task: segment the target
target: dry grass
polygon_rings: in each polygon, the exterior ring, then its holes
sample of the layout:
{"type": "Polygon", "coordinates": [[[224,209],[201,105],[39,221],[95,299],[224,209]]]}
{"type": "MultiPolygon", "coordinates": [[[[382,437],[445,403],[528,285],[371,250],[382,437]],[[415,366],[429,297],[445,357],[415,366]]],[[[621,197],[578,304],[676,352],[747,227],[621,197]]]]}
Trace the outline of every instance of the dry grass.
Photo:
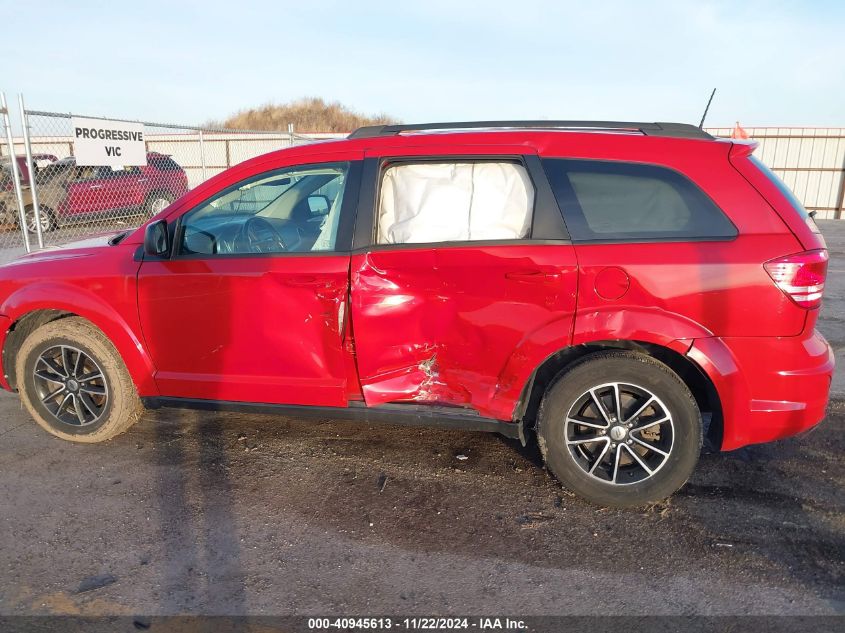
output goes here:
{"type": "Polygon", "coordinates": [[[369,116],[354,111],[338,102],[326,102],[322,98],[308,97],[285,104],[269,104],[256,108],[243,110],[223,121],[211,122],[210,126],[239,129],[286,131],[289,123],[293,123],[295,131],[301,133],[326,132],[349,132],[360,126],[397,123],[397,120],[385,114],[369,116]]]}

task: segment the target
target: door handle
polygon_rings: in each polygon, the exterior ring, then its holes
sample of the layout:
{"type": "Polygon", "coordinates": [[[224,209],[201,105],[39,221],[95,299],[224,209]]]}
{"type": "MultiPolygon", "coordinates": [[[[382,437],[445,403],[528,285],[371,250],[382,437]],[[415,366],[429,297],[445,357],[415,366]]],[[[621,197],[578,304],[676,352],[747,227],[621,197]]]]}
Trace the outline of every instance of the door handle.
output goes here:
{"type": "Polygon", "coordinates": [[[531,270],[529,271],[514,271],[506,273],[505,277],[512,280],[526,282],[544,283],[558,280],[561,276],[561,274],[557,272],[546,272],[539,270],[531,270]]]}
{"type": "Polygon", "coordinates": [[[89,189],[93,190],[102,188],[102,185],[98,184],[94,184],[96,185],[91,185],[90,184],[89,189]]]}
{"type": "Polygon", "coordinates": [[[148,178],[141,178],[136,182],[140,183],[144,183],[148,181],[148,178]]]}

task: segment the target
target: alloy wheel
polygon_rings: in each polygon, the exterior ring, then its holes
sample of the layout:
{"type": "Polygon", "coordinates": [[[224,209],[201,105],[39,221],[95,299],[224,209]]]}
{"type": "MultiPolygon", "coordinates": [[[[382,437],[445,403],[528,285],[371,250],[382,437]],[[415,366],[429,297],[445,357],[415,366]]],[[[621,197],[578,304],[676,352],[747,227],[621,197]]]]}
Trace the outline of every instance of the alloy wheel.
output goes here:
{"type": "Polygon", "coordinates": [[[622,485],[638,483],[650,478],[667,463],[674,443],[674,426],[671,412],[657,396],[644,387],[628,383],[612,382],[593,387],[577,398],[567,414],[564,430],[566,444],[575,462],[589,476],[609,484],[622,485]]]}
{"type": "Polygon", "coordinates": [[[84,427],[98,422],[106,410],[109,398],[109,391],[104,372],[91,357],[79,349],[71,346],[59,345],[50,348],[41,353],[35,364],[33,375],[36,393],[41,403],[58,422],[78,427],[84,427]]]}
{"type": "MultiPolygon", "coordinates": [[[[28,231],[33,234],[37,233],[37,224],[34,209],[28,209],[26,215],[26,223],[28,231]]],[[[50,230],[51,223],[49,215],[45,211],[41,210],[39,214],[39,218],[42,232],[46,232],[50,230]]]]}
{"type": "Polygon", "coordinates": [[[150,203],[150,211],[152,216],[156,215],[165,209],[170,203],[169,199],[162,197],[157,197],[150,203]]]}

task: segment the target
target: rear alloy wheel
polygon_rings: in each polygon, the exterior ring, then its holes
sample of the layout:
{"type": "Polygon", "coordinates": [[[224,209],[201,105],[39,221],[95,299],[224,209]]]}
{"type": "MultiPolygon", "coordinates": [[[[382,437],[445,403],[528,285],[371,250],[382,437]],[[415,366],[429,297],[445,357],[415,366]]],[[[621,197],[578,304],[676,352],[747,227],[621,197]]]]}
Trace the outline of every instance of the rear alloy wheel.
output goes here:
{"type": "Polygon", "coordinates": [[[97,442],[112,438],[126,430],[140,417],[142,406],[124,364],[113,346],[99,330],[85,320],[74,317],[57,320],[43,326],[31,334],[24,342],[19,353],[16,366],[16,378],[23,403],[38,424],[54,435],[77,442],[97,442]]]}
{"type": "Polygon", "coordinates": [[[155,192],[148,197],[145,205],[148,216],[153,217],[169,206],[173,200],[173,198],[170,194],[163,192],[155,192]]]}
{"type": "MultiPolygon", "coordinates": [[[[52,211],[47,208],[39,208],[39,217],[42,233],[46,233],[51,231],[56,228],[56,222],[52,211]]],[[[25,210],[25,215],[27,231],[31,234],[37,234],[37,229],[36,214],[33,206],[28,206],[25,210]]]]}
{"type": "Polygon", "coordinates": [[[630,352],[613,351],[591,355],[564,372],[553,384],[544,397],[538,420],[538,439],[547,465],[562,483],[587,499],[600,504],[622,507],[660,501],[682,486],[695,468],[702,443],[701,417],[696,402],[686,386],[669,367],[650,357],[630,352]]]}
{"type": "Polygon", "coordinates": [[[658,397],[645,388],[637,385],[616,382],[600,385],[587,391],[576,400],[566,417],[564,435],[571,456],[586,474],[598,480],[618,485],[627,485],[640,482],[653,476],[664,466],[671,451],[674,439],[674,428],[671,414],[658,397]]]}

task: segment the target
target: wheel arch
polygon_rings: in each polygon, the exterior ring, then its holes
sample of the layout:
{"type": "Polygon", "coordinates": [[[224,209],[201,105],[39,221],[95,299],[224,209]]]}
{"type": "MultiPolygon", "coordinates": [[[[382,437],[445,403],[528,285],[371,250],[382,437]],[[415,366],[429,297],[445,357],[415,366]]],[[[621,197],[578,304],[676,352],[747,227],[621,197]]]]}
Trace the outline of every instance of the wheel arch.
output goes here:
{"type": "Polygon", "coordinates": [[[66,311],[50,309],[34,310],[25,314],[11,324],[4,342],[2,353],[4,373],[11,389],[17,391],[16,361],[17,355],[24,341],[36,330],[46,324],[59,319],[77,315],[66,311]]]}
{"type": "Polygon", "coordinates": [[[144,204],[147,205],[158,196],[168,198],[171,203],[178,197],[169,188],[166,184],[158,184],[151,188],[146,194],[144,198],[144,204]]]}
{"type": "Polygon", "coordinates": [[[514,420],[523,424],[525,429],[533,432],[541,399],[549,386],[559,374],[575,363],[594,353],[611,350],[626,350],[640,353],[662,362],[675,372],[690,390],[704,418],[705,424],[705,439],[709,449],[718,450],[721,444],[723,429],[722,403],[717,390],[707,373],[692,360],[678,350],[656,343],[636,340],[608,339],[565,347],[549,355],[532,373],[525,385],[514,412],[514,420]]]}
{"type": "Polygon", "coordinates": [[[148,191],[145,196],[145,200],[148,201],[152,199],[157,195],[164,195],[172,198],[173,194],[166,185],[158,184],[148,191]]]}
{"type": "Polygon", "coordinates": [[[10,318],[11,324],[2,349],[3,368],[12,389],[17,389],[17,378],[15,374],[15,359],[25,339],[39,327],[59,319],[70,317],[81,317],[98,329],[114,346],[125,364],[140,396],[159,395],[154,380],[154,366],[141,340],[126,321],[110,306],[90,292],[84,292],[77,288],[69,288],[62,284],[45,284],[25,287],[10,297],[0,310],[10,318]]]}

